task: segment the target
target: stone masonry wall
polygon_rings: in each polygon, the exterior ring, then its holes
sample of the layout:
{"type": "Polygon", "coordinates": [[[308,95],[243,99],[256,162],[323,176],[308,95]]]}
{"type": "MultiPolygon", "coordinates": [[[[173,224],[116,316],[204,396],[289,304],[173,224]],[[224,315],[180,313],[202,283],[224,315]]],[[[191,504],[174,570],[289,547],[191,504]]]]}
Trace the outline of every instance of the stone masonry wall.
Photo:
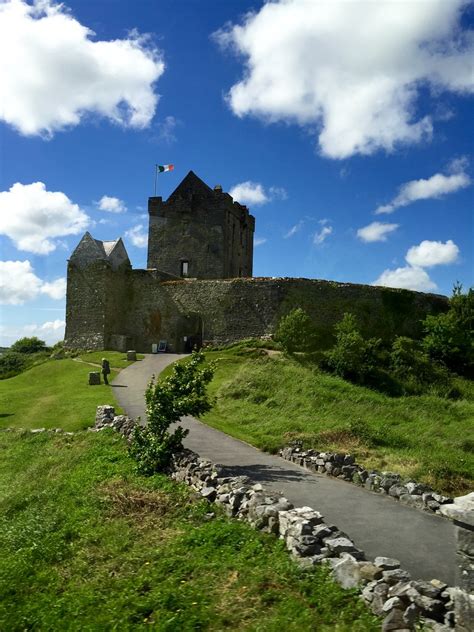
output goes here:
{"type": "Polygon", "coordinates": [[[104,349],[106,344],[105,321],[107,288],[106,277],[108,263],[99,260],[90,264],[86,270],[73,263],[69,262],[67,274],[66,321],[65,344],[71,347],[94,349],[104,349]]]}
{"type": "Polygon", "coordinates": [[[127,264],[114,271],[107,261],[95,260],[85,267],[78,266],[71,261],[68,265],[68,274],[66,305],[66,322],[65,343],[67,347],[89,349],[101,349],[110,348],[112,336],[126,335],[125,323],[127,310],[131,304],[131,270],[127,264]]]}
{"type": "Polygon", "coordinates": [[[152,343],[161,339],[168,340],[169,350],[184,351],[183,337],[201,337],[204,342],[220,344],[246,338],[268,335],[274,332],[280,318],[294,307],[301,306],[309,313],[317,329],[322,347],[330,344],[334,324],[347,312],[357,314],[363,331],[368,335],[389,339],[396,335],[420,336],[421,332],[421,320],[429,313],[437,313],[447,309],[447,301],[444,297],[396,289],[304,279],[273,279],[263,278],[216,280],[180,280],[161,283],[156,272],[136,270],[132,272],[131,306],[127,311],[126,331],[134,337],[134,346],[141,351],[149,351],[152,343]]]}
{"type": "Polygon", "coordinates": [[[295,307],[303,307],[311,317],[317,329],[320,345],[324,347],[330,345],[334,325],[347,311],[356,314],[363,330],[367,335],[389,339],[398,334],[417,336],[421,333],[420,321],[429,313],[436,313],[447,309],[447,299],[439,296],[386,288],[307,279],[265,278],[206,280],[185,279],[165,280],[163,274],[155,270],[132,270],[126,266],[114,272],[107,261],[96,261],[81,269],[70,262],[68,271],[66,346],[93,349],[115,348],[115,342],[120,337],[139,351],[149,352],[153,343],[166,340],[170,351],[182,352],[186,349],[184,337],[198,344],[205,342],[222,344],[250,337],[258,337],[273,334],[281,317],[295,307]]]}

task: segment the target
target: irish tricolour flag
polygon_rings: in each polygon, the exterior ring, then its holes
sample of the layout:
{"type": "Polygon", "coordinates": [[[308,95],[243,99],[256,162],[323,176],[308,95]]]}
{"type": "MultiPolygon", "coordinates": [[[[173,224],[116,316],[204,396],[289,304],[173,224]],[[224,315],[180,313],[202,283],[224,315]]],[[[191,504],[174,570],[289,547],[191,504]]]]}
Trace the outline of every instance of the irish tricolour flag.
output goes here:
{"type": "Polygon", "coordinates": [[[174,169],[174,165],[173,164],[169,164],[167,165],[157,165],[157,171],[160,173],[164,172],[171,171],[174,169]]]}

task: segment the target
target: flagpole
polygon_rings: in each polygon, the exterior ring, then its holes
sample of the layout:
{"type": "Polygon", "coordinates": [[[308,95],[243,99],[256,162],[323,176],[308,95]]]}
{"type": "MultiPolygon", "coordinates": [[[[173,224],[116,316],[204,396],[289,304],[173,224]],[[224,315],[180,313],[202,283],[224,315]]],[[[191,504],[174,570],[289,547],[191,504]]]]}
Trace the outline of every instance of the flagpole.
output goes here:
{"type": "Polygon", "coordinates": [[[156,197],[157,189],[157,178],[158,166],[159,165],[155,164],[155,172],[154,189],[154,197],[156,197]]]}

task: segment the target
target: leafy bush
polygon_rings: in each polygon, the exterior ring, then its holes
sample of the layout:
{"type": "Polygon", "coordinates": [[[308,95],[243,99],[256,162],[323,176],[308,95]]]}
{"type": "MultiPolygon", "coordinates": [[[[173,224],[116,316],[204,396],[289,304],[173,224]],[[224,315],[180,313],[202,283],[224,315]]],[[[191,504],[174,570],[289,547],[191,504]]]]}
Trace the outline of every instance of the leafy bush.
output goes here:
{"type": "Polygon", "coordinates": [[[315,335],[315,329],[310,318],[302,308],[295,308],[280,320],[275,336],[275,340],[278,341],[286,352],[291,353],[299,351],[309,351],[314,347],[315,335]]]}
{"type": "Polygon", "coordinates": [[[420,343],[404,336],[398,336],[393,343],[390,358],[391,367],[393,374],[403,385],[407,393],[421,393],[425,392],[431,388],[438,394],[444,396],[448,395],[451,389],[451,381],[449,373],[445,367],[431,360],[428,355],[424,353],[420,343]]]}
{"type": "Polygon", "coordinates": [[[189,432],[178,426],[174,432],[169,432],[170,425],[177,422],[185,415],[192,415],[196,416],[207,412],[211,407],[206,389],[214,374],[214,364],[200,367],[206,358],[201,352],[193,351],[190,361],[174,365],[172,374],[161,382],[156,382],[153,377],[145,393],[147,422],[147,427],[137,427],[134,432],[129,450],[132,457],[136,459],[138,472],[147,475],[151,475],[158,471],[164,471],[169,464],[173,453],[182,448],[182,441],[189,432]]]}
{"type": "Polygon", "coordinates": [[[0,356],[0,379],[6,379],[14,376],[22,372],[27,366],[28,362],[24,354],[8,351],[0,356]]]}
{"type": "Polygon", "coordinates": [[[365,340],[359,331],[356,317],[353,314],[345,313],[342,320],[335,325],[336,342],[332,349],[326,352],[326,360],[328,368],[332,370],[335,374],[355,382],[364,383],[368,377],[375,369],[377,362],[376,356],[382,340],[373,338],[365,340]]]}
{"type": "Polygon", "coordinates": [[[51,356],[49,356],[53,359],[61,359],[66,358],[67,354],[64,348],[64,342],[62,341],[58,341],[51,349],[51,356]]]}
{"type": "Polygon", "coordinates": [[[10,348],[11,352],[26,354],[30,354],[35,353],[46,350],[45,342],[41,340],[36,337],[23,337],[15,342],[10,348]]]}
{"type": "Polygon", "coordinates": [[[462,294],[462,287],[459,283],[453,287],[453,294],[450,300],[449,311],[435,316],[430,314],[423,322],[425,334],[423,341],[423,348],[432,359],[445,363],[448,368],[462,375],[474,375],[474,289],[470,288],[466,294],[462,294]]]}

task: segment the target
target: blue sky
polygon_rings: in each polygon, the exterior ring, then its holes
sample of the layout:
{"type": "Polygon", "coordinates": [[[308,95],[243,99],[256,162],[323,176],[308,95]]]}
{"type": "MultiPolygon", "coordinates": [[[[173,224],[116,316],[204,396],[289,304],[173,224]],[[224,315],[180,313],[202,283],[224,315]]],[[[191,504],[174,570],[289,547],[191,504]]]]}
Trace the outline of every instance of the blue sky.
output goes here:
{"type": "Polygon", "coordinates": [[[154,164],[174,163],[175,171],[159,175],[159,194],[167,197],[191,168],[212,187],[218,183],[249,207],[256,218],[255,276],[292,276],[404,287],[448,295],[457,279],[466,287],[473,284],[473,207],[472,44],[468,38],[474,15],[473,3],[462,0],[332,0],[284,0],[265,3],[242,0],[68,1],[60,8],[49,0],[35,6],[22,0],[0,1],[0,212],[1,346],[23,335],[37,335],[51,343],[63,336],[66,260],[86,229],[99,239],[123,237],[134,268],[146,266],[147,198],[153,194],[154,164]]]}

